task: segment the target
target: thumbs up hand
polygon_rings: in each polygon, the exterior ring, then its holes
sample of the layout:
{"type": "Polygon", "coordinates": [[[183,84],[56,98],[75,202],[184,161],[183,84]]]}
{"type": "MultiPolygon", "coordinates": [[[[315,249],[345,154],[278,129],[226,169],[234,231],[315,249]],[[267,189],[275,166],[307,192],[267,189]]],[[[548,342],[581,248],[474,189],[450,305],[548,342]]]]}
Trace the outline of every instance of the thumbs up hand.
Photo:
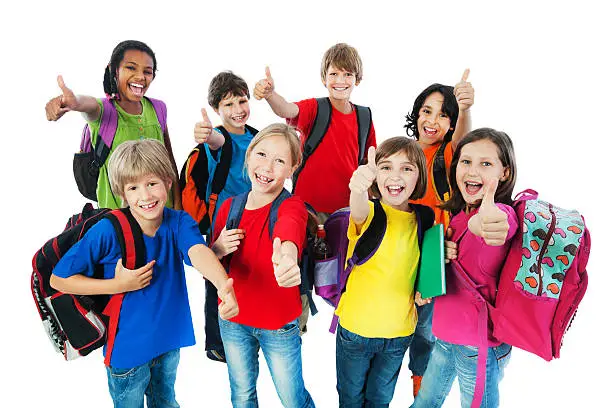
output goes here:
{"type": "Polygon", "coordinates": [[[460,81],[455,85],[454,90],[454,94],[458,104],[460,112],[468,110],[472,106],[474,102],[474,90],[470,82],[467,82],[470,71],[468,67],[464,72],[460,81]]]}
{"type": "Polygon", "coordinates": [[[221,300],[221,302],[218,306],[219,315],[221,318],[226,320],[236,316],[239,312],[239,310],[233,286],[233,279],[229,278],[225,283],[225,285],[218,291],[218,295],[221,300]]]}
{"type": "Polygon", "coordinates": [[[301,282],[300,268],[297,264],[297,248],[293,243],[289,243],[295,247],[295,251],[286,251],[281,243],[280,238],[276,237],[273,242],[273,248],[272,261],[274,269],[274,273],[277,283],[280,287],[291,287],[299,285],[301,282]],[[293,254],[290,252],[296,252],[293,254]]]}
{"type": "Polygon", "coordinates": [[[498,179],[486,180],[484,187],[484,193],[478,213],[469,220],[468,227],[474,234],[482,237],[487,245],[494,246],[500,246],[504,244],[509,230],[509,226],[507,214],[498,208],[494,201],[495,195],[498,185],[498,179]]]}
{"type": "Polygon", "coordinates": [[[349,188],[352,193],[359,194],[366,193],[376,179],[377,173],[377,169],[375,160],[376,154],[376,149],[371,145],[368,150],[368,159],[367,163],[358,167],[354,172],[349,183],[349,188]]]}
{"type": "Polygon", "coordinates": [[[259,100],[264,99],[268,99],[272,94],[274,90],[274,81],[271,75],[270,70],[266,65],[265,72],[266,77],[256,83],[254,90],[254,95],[255,99],[259,100]]]}
{"type": "Polygon", "coordinates": [[[75,95],[65,84],[61,75],[57,76],[57,82],[63,94],[53,98],[47,103],[45,108],[46,112],[47,120],[51,121],[55,121],[62,117],[65,113],[74,109],[77,107],[77,99],[75,95]]]}
{"type": "Polygon", "coordinates": [[[205,108],[202,108],[201,111],[202,117],[202,121],[196,122],[194,129],[194,139],[197,144],[207,143],[211,135],[213,128],[210,120],[208,116],[205,108]]]}

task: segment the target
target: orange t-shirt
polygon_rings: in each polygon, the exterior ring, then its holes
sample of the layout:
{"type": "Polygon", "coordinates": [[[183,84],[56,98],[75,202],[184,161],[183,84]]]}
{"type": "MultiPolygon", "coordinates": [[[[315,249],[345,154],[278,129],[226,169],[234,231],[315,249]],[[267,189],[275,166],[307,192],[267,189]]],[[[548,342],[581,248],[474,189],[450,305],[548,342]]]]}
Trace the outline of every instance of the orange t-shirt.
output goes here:
{"type": "MultiPolygon", "coordinates": [[[[433,166],[435,155],[441,143],[440,143],[423,148],[426,160],[427,174],[427,186],[425,194],[423,198],[416,200],[412,200],[411,202],[428,206],[433,209],[435,216],[435,222],[444,224],[444,229],[448,228],[450,218],[450,214],[446,211],[441,210],[438,206],[439,204],[451,197],[439,197],[434,187],[433,174],[433,166]]],[[[453,152],[452,144],[450,141],[445,148],[444,157],[447,174],[451,164],[453,152]]]]}

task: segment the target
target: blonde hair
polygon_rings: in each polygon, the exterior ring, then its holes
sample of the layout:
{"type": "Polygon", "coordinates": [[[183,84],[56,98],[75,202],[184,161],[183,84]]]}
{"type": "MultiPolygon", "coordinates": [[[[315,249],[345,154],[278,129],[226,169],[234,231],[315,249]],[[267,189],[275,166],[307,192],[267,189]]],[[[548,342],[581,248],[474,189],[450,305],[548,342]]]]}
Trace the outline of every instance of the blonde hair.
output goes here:
{"type": "Polygon", "coordinates": [[[159,141],[152,139],[145,139],[143,140],[127,141],[120,144],[111,155],[108,162],[108,171],[109,179],[112,191],[114,195],[124,198],[124,189],[125,185],[136,180],[145,175],[152,174],[166,181],[176,182],[176,176],[165,146],[159,141]]]}
{"type": "Polygon", "coordinates": [[[257,144],[267,138],[274,136],[279,136],[284,137],[288,144],[290,149],[292,163],[291,166],[295,167],[300,165],[302,160],[302,155],[300,139],[294,127],[281,123],[274,123],[264,128],[255,135],[249,145],[246,151],[245,167],[251,153],[257,144]]]}
{"type": "Polygon", "coordinates": [[[328,69],[332,64],[337,68],[345,71],[355,73],[356,81],[358,83],[362,80],[363,74],[362,61],[356,49],[353,47],[345,43],[338,43],[327,50],[323,57],[321,65],[321,79],[325,82],[328,69]]]}
{"type": "MultiPolygon", "coordinates": [[[[421,148],[416,140],[403,136],[399,136],[390,138],[384,141],[377,147],[375,159],[377,165],[382,160],[387,158],[399,152],[405,153],[409,161],[413,163],[417,166],[419,173],[419,178],[409,199],[414,200],[422,198],[425,194],[427,186],[427,169],[425,156],[421,148]]],[[[376,198],[381,198],[381,193],[375,180],[370,189],[371,195],[376,198]]]]}

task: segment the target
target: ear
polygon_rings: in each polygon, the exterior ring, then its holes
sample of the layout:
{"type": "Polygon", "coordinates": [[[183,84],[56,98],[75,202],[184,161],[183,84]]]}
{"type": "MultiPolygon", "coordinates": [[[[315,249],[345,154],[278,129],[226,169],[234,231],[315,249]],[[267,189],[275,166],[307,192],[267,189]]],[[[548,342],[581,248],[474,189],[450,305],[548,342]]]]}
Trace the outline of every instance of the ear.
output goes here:
{"type": "Polygon", "coordinates": [[[510,171],[509,167],[505,167],[503,173],[502,178],[501,176],[500,181],[504,182],[508,179],[510,175],[510,171]]]}
{"type": "Polygon", "coordinates": [[[361,80],[356,80],[355,85],[356,86],[358,86],[360,84],[361,80]]]}
{"type": "Polygon", "coordinates": [[[173,182],[171,181],[173,180],[167,180],[167,188],[168,192],[170,192],[172,187],[173,182]]]}

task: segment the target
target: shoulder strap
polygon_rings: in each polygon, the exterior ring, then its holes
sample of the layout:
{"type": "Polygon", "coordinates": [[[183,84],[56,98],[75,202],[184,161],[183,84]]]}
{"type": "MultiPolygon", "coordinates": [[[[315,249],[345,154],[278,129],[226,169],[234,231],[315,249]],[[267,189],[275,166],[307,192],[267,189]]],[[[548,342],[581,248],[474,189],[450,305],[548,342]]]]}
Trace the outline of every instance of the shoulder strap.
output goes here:
{"type": "Polygon", "coordinates": [[[304,167],[307,160],[318,146],[328,129],[331,121],[332,107],[329,98],[325,97],[326,98],[317,98],[317,113],[313,125],[309,134],[307,137],[303,147],[303,153],[302,162],[299,168],[294,172],[292,180],[293,180],[293,191],[295,191],[295,185],[296,187],[298,177],[304,167]]]}
{"type": "Polygon", "coordinates": [[[387,218],[383,208],[379,200],[372,200],[374,204],[374,212],[372,221],[367,229],[358,240],[355,246],[352,257],[347,261],[357,265],[361,265],[371,258],[380,245],[385,234],[387,223],[387,218]]]}
{"type": "Polygon", "coordinates": [[[435,216],[433,211],[430,207],[422,205],[416,204],[410,204],[411,208],[415,211],[416,215],[417,223],[417,233],[419,248],[421,248],[424,236],[424,232],[433,226],[435,221],[435,216]]]}
{"type": "Polygon", "coordinates": [[[439,197],[444,201],[448,199],[450,192],[450,188],[448,182],[447,172],[445,158],[445,151],[449,141],[444,141],[437,150],[435,154],[432,171],[433,180],[433,184],[436,191],[439,197]]]}
{"type": "Polygon", "coordinates": [[[224,137],[225,141],[221,149],[219,161],[214,171],[211,188],[211,196],[215,194],[215,199],[225,186],[229,172],[232,159],[232,141],[229,132],[222,126],[218,126],[218,128],[224,137]]]}
{"type": "Polygon", "coordinates": [[[252,127],[247,124],[245,124],[245,128],[250,132],[252,136],[255,136],[260,131],[252,127]]]}
{"type": "Polygon", "coordinates": [[[372,117],[370,108],[358,105],[354,105],[356,112],[358,128],[358,138],[359,150],[358,163],[361,163],[364,157],[366,144],[370,133],[371,125],[372,121],[372,117]]]}
{"type": "Polygon", "coordinates": [[[232,198],[228,215],[226,222],[226,227],[229,231],[229,229],[234,229],[238,228],[241,218],[245,208],[249,192],[245,192],[236,196],[232,198]]]}
{"type": "Polygon", "coordinates": [[[272,239],[274,227],[276,222],[278,218],[278,211],[280,206],[287,198],[291,197],[291,193],[290,193],[285,189],[283,189],[280,194],[276,197],[272,203],[270,211],[269,222],[269,233],[270,239],[272,239]]]}
{"type": "Polygon", "coordinates": [[[167,108],[164,102],[160,100],[146,97],[152,104],[154,109],[163,134],[167,131],[167,108]]]}
{"type": "MultiPolygon", "coordinates": [[[[129,269],[136,269],[146,265],[146,255],[142,230],[128,208],[110,211],[106,216],[111,222],[114,228],[121,247],[123,265],[129,269]]],[[[111,358],[118,327],[118,324],[122,303],[125,293],[120,293],[112,296],[104,310],[103,314],[109,317],[107,337],[107,346],[105,359],[104,361],[106,366],[110,366],[111,358]]]]}
{"type": "MultiPolygon", "coordinates": [[[[116,132],[118,123],[118,113],[112,101],[107,98],[102,98],[102,103],[103,107],[100,122],[100,127],[98,136],[94,150],[94,165],[99,168],[104,164],[110,153],[116,132]]],[[[89,128],[87,124],[87,132],[89,128]]]]}

